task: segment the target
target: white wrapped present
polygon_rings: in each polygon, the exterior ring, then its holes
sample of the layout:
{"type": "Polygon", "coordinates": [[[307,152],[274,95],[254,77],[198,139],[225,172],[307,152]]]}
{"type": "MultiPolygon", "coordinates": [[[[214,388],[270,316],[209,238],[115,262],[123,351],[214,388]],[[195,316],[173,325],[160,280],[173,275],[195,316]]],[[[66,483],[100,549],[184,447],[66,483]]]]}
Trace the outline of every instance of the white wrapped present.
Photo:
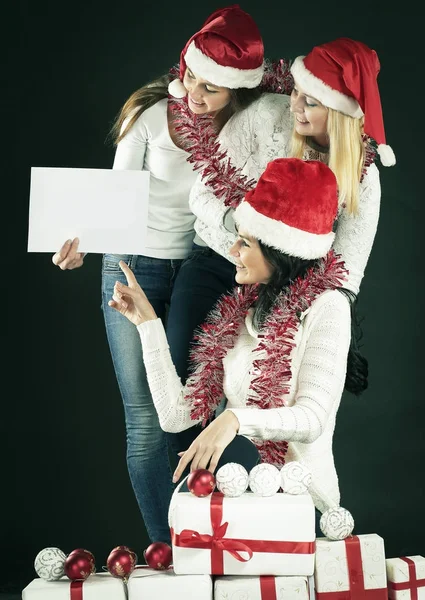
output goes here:
{"type": "Polygon", "coordinates": [[[417,555],[408,557],[390,558],[386,560],[386,566],[389,594],[389,598],[393,600],[425,600],[425,557],[417,555]]]}
{"type": "Polygon", "coordinates": [[[34,579],[29,585],[25,587],[22,593],[22,600],[125,600],[126,596],[123,581],[114,577],[108,573],[97,573],[90,576],[84,581],[71,582],[69,578],[63,576],[60,580],[54,581],[47,581],[43,579],[34,579]]]}
{"type": "Polygon", "coordinates": [[[290,576],[286,577],[276,576],[247,576],[243,577],[237,576],[224,576],[215,578],[214,587],[214,600],[313,600],[314,596],[309,594],[309,578],[298,576],[290,576]]]}
{"type": "Polygon", "coordinates": [[[178,576],[171,567],[166,570],[153,570],[148,567],[142,566],[135,569],[129,579],[128,584],[129,600],[157,600],[161,599],[186,600],[212,600],[213,596],[213,592],[212,579],[210,575],[184,575],[178,576]]]}
{"type": "Polygon", "coordinates": [[[206,498],[196,497],[188,492],[178,493],[176,489],[171,502],[169,516],[173,547],[173,564],[176,574],[255,575],[293,575],[308,576],[313,574],[314,568],[315,534],[315,511],[313,502],[309,494],[295,496],[281,493],[268,497],[259,497],[251,493],[245,493],[237,498],[225,497],[219,491],[206,498]]]}
{"type": "Polygon", "coordinates": [[[332,541],[326,538],[317,538],[316,543],[316,562],[314,575],[316,595],[317,600],[388,600],[385,559],[384,541],[378,534],[368,534],[366,535],[352,536],[340,541],[332,541]]]}

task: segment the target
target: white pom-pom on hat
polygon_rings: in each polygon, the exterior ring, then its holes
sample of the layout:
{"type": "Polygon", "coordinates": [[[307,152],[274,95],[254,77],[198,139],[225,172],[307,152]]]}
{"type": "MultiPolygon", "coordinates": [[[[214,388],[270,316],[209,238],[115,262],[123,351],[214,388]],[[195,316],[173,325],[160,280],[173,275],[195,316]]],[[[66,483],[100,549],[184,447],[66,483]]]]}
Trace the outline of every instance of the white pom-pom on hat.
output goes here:
{"type": "Polygon", "coordinates": [[[384,144],[379,144],[377,149],[381,162],[383,166],[392,166],[396,164],[396,160],[395,155],[390,145],[384,144]]]}
{"type": "Polygon", "coordinates": [[[185,87],[180,79],[176,78],[170,82],[168,86],[168,90],[169,94],[176,98],[183,98],[187,95],[187,91],[185,87]]]}
{"type": "Polygon", "coordinates": [[[334,506],[323,513],[320,519],[320,528],[323,534],[330,540],[342,540],[350,536],[354,528],[354,520],[350,512],[346,509],[342,507],[338,507],[334,506]]]}
{"type": "Polygon", "coordinates": [[[281,486],[284,493],[295,495],[303,494],[307,492],[312,480],[312,475],[309,469],[298,461],[292,461],[285,464],[280,470],[281,480],[281,486]]]}

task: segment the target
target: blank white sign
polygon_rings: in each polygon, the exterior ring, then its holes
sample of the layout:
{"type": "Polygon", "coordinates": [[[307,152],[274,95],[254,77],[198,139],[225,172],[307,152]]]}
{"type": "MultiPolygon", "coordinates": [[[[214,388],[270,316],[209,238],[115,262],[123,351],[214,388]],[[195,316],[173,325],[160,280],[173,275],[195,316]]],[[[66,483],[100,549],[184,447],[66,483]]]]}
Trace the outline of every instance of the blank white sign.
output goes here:
{"type": "Polygon", "coordinates": [[[147,229],[150,172],[145,171],[125,170],[41,167],[32,167],[31,172],[28,242],[28,252],[57,252],[67,239],[80,238],[79,251],[94,253],[129,254],[144,254],[147,229]]]}

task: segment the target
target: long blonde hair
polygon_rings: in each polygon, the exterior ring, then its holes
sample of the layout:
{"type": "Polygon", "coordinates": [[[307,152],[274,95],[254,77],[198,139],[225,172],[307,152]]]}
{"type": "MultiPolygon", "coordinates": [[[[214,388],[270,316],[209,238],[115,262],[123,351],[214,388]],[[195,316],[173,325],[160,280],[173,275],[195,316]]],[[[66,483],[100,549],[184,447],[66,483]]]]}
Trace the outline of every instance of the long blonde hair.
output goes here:
{"type": "MultiPolygon", "coordinates": [[[[328,107],[327,130],[329,141],[329,161],[328,165],[334,173],[337,179],[340,205],[344,205],[349,214],[356,214],[358,210],[359,198],[359,185],[366,156],[365,147],[362,137],[363,131],[363,118],[359,119],[353,118],[328,107]]],[[[294,128],[292,136],[291,156],[303,159],[307,144],[307,138],[297,133],[294,128]]]]}

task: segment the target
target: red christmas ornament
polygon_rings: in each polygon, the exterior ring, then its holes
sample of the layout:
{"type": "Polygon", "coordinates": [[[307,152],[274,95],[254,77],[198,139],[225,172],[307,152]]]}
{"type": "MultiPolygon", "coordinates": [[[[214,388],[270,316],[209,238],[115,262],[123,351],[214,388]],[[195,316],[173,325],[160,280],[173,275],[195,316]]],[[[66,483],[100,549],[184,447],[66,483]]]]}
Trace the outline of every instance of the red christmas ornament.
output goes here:
{"type": "Polygon", "coordinates": [[[77,549],[67,556],[64,566],[64,571],[67,577],[73,581],[87,579],[95,570],[94,556],[88,551],[77,549]]]}
{"type": "Polygon", "coordinates": [[[137,555],[131,549],[126,546],[116,546],[110,553],[107,559],[107,568],[110,574],[118,578],[127,579],[133,571],[137,563],[137,555]]]}
{"type": "Polygon", "coordinates": [[[172,551],[171,547],[167,544],[162,542],[155,542],[150,545],[144,552],[144,557],[148,566],[153,569],[158,570],[165,570],[171,565],[172,561],[172,551]]]}
{"type": "Polygon", "coordinates": [[[190,473],[187,480],[187,484],[189,491],[193,494],[198,497],[204,497],[210,495],[213,491],[215,487],[216,481],[214,475],[209,471],[205,469],[198,469],[190,473]]]}
{"type": "Polygon", "coordinates": [[[95,573],[96,571],[95,562],[95,558],[92,552],[91,552],[86,549],[82,548],[77,548],[79,549],[75,549],[67,556],[71,556],[75,554],[83,554],[87,556],[92,562],[92,571],[90,572],[95,573]]]}

